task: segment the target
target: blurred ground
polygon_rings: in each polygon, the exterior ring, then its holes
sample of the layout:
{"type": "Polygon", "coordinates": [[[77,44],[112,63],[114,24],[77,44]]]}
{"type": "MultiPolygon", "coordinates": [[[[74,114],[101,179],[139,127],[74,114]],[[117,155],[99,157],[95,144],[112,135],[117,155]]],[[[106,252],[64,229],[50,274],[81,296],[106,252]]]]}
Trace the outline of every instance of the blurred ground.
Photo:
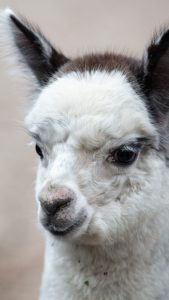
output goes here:
{"type": "MultiPolygon", "coordinates": [[[[0,60],[0,157],[0,269],[0,300],[34,300],[38,299],[39,286],[42,267],[43,247],[43,240],[41,232],[38,229],[36,217],[36,208],[34,202],[34,185],[36,164],[34,150],[27,146],[28,140],[22,127],[23,113],[23,105],[24,101],[22,95],[19,91],[21,86],[7,74],[7,67],[5,63],[0,60]]],[[[61,49],[68,55],[74,55],[92,51],[114,50],[119,51],[127,49],[128,53],[140,56],[154,29],[159,27],[159,25],[169,24],[169,0],[141,0],[117,0],[88,0],[84,1],[76,0],[50,0],[46,1],[34,0],[25,1],[19,0],[0,0],[0,9],[9,6],[13,9],[22,13],[39,25],[50,39],[61,49]]]]}

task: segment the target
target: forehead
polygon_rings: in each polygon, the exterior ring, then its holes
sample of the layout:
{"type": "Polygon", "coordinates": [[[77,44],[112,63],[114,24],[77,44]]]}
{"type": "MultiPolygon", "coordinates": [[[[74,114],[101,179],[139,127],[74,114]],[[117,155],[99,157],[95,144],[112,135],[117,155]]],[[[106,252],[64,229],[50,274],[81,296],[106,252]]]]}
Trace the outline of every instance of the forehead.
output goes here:
{"type": "Polygon", "coordinates": [[[48,119],[58,126],[65,123],[72,123],[78,127],[88,127],[88,131],[92,125],[98,128],[109,127],[116,137],[137,131],[148,131],[148,133],[153,130],[144,101],[141,98],[133,88],[127,78],[121,71],[115,70],[111,72],[101,71],[95,71],[81,73],[79,72],[73,72],[66,74],[62,77],[56,79],[43,90],[26,119],[26,124],[30,127],[40,124],[45,124],[44,120],[48,119]]]}

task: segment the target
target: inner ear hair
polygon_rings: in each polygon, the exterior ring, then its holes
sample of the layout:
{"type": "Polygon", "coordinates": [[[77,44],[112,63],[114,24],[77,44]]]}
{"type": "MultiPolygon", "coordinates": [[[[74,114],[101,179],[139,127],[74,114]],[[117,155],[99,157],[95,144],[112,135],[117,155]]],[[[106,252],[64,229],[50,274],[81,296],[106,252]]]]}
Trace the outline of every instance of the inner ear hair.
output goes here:
{"type": "Polygon", "coordinates": [[[144,57],[143,66],[143,79],[142,84],[144,92],[146,96],[147,102],[150,112],[153,117],[158,123],[163,121],[165,117],[169,110],[169,29],[162,29],[158,34],[156,33],[152,40],[148,48],[144,57]]]}
{"type": "Polygon", "coordinates": [[[21,65],[21,67],[25,67],[21,71],[24,75],[26,69],[32,73],[40,86],[46,85],[55,72],[59,70],[62,65],[69,61],[61,52],[57,51],[45,36],[41,32],[38,27],[34,26],[25,19],[26,18],[16,16],[11,10],[4,10],[0,15],[0,27],[3,28],[2,34],[9,45],[13,49],[13,53],[11,53],[16,61],[17,65],[21,65]]]}
{"type": "Polygon", "coordinates": [[[144,68],[145,72],[145,82],[148,88],[147,91],[148,93],[151,89],[151,85],[152,75],[156,68],[159,62],[163,57],[166,53],[169,48],[169,29],[162,28],[157,34],[157,32],[155,33],[151,43],[148,48],[145,57],[145,64],[144,68]]]}

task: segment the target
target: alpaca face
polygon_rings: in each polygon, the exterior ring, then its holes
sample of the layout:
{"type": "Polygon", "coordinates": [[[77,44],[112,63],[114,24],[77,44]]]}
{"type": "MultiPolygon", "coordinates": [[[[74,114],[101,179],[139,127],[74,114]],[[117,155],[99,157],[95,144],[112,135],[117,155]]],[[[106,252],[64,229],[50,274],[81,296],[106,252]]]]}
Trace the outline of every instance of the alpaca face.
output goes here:
{"type": "Polygon", "coordinates": [[[1,15],[1,23],[11,44],[17,52],[16,59],[29,69],[28,77],[33,88],[33,102],[25,120],[26,127],[34,142],[36,150],[40,158],[36,188],[36,197],[40,221],[48,232],[58,238],[92,244],[111,243],[118,239],[122,239],[129,232],[138,230],[140,226],[149,220],[159,208],[165,164],[168,159],[168,149],[166,141],[168,124],[167,119],[169,107],[168,103],[169,73],[167,61],[167,54],[169,43],[168,31],[165,32],[150,45],[142,62],[120,55],[111,54],[91,55],[72,60],[57,52],[41,33],[15,16],[9,9],[1,15]]]}
{"type": "Polygon", "coordinates": [[[146,176],[152,178],[152,166],[148,166],[150,161],[154,168],[155,151],[156,131],[148,115],[145,105],[140,97],[135,91],[125,76],[119,71],[113,71],[109,73],[102,71],[79,73],[71,72],[55,80],[43,90],[26,119],[27,128],[37,144],[39,153],[41,158],[38,173],[36,193],[39,210],[39,216],[46,229],[56,235],[71,238],[78,237],[95,242],[101,239],[113,239],[115,232],[121,230],[121,226],[130,225],[131,216],[137,218],[139,214],[145,206],[143,199],[141,203],[139,198],[149,192],[149,187],[144,182],[146,176]]]}

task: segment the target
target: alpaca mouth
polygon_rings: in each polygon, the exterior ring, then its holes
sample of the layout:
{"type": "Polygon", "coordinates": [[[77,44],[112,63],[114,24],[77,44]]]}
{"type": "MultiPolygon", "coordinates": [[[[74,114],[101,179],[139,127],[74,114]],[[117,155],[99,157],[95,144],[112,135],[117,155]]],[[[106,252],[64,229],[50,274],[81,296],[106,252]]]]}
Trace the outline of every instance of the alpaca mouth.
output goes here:
{"type": "Polygon", "coordinates": [[[76,221],[69,227],[63,230],[59,230],[55,228],[52,225],[50,228],[50,225],[48,229],[52,234],[60,236],[64,236],[73,231],[74,231],[80,227],[83,223],[85,218],[82,219],[77,221],[76,221]]]}
{"type": "Polygon", "coordinates": [[[75,231],[82,226],[86,218],[86,215],[82,214],[75,220],[57,220],[57,221],[53,219],[53,220],[48,217],[43,217],[41,218],[41,222],[45,229],[51,233],[52,234],[58,236],[64,236],[70,233],[75,231]]]}

